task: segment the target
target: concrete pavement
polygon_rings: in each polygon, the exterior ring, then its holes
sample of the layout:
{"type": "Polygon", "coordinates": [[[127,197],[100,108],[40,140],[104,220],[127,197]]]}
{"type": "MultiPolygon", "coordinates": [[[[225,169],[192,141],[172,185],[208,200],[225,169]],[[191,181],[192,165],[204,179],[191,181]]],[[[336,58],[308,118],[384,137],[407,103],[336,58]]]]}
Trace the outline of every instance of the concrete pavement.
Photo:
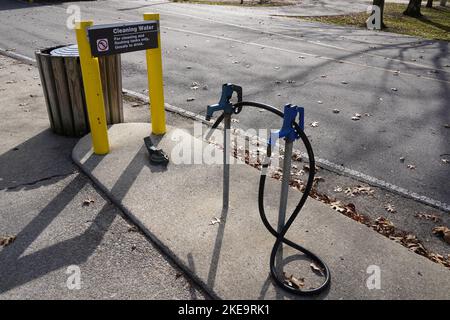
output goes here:
{"type": "MultiPolygon", "coordinates": [[[[0,55],[0,236],[15,236],[16,240],[6,247],[0,247],[0,300],[13,299],[204,299],[205,295],[169,260],[109,201],[73,163],[70,154],[77,140],[55,135],[50,130],[37,68],[0,55]],[[70,275],[67,271],[71,265],[79,266],[81,273],[81,290],[69,290],[66,283],[70,275]]],[[[148,114],[147,108],[125,103],[125,113],[129,120],[141,113],[148,114]]]]}
{"type": "MultiPolygon", "coordinates": [[[[259,171],[247,165],[238,163],[231,165],[230,198],[230,210],[222,211],[222,165],[190,162],[211,154],[222,160],[221,149],[191,136],[189,132],[171,127],[163,137],[152,137],[157,148],[161,148],[173,158],[167,169],[150,165],[143,140],[151,131],[151,125],[144,123],[115,124],[108,129],[111,152],[103,157],[92,154],[91,135],[84,136],[73,149],[73,159],[115,203],[119,206],[168,254],[181,263],[190,275],[200,280],[209,291],[224,299],[292,299],[297,298],[274,286],[270,279],[268,261],[274,239],[263,226],[259,216],[257,200],[259,171]],[[185,162],[178,163],[181,153],[185,162]],[[218,218],[221,223],[211,223],[218,218]]],[[[329,265],[332,275],[331,289],[317,297],[323,299],[450,299],[450,271],[412,252],[361,224],[338,213],[325,204],[309,198],[305,207],[287,234],[288,238],[303,245],[320,256],[329,265]],[[380,288],[374,289],[367,286],[374,267],[381,271],[380,288]]],[[[284,271],[298,278],[304,278],[306,288],[317,286],[321,279],[311,271],[308,260],[291,249],[285,248],[283,252],[284,271]]],[[[280,183],[269,177],[265,191],[265,209],[271,224],[276,226],[280,183]]],[[[291,189],[289,196],[289,211],[295,206],[301,194],[291,189]]]]}

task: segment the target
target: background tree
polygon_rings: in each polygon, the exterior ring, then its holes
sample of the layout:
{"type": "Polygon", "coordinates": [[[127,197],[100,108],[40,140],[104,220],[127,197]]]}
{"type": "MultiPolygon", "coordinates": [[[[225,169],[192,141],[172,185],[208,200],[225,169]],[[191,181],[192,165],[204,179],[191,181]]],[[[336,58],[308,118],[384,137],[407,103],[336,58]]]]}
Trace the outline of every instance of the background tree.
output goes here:
{"type": "MultiPolygon", "coordinates": [[[[385,28],[387,26],[384,23],[383,15],[384,13],[384,8],[385,0],[373,0],[373,5],[380,7],[381,15],[381,28],[385,28]]],[[[375,13],[374,12],[373,10],[371,14],[375,13]]]]}
{"type": "Polygon", "coordinates": [[[427,7],[428,8],[432,8],[433,2],[433,0],[427,0],[426,8],[427,7]]]}
{"type": "Polygon", "coordinates": [[[420,10],[421,8],[421,0],[410,0],[407,9],[402,13],[405,15],[413,17],[421,17],[422,15],[420,10]]]}

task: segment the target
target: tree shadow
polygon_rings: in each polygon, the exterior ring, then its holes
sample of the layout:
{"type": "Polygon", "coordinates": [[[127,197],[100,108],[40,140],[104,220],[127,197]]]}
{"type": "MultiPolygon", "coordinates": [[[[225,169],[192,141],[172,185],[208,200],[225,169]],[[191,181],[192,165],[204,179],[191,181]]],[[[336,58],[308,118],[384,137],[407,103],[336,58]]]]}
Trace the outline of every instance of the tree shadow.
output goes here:
{"type": "Polygon", "coordinates": [[[64,178],[69,174],[74,173],[76,169],[71,160],[70,155],[72,149],[76,143],[77,139],[55,135],[49,128],[0,155],[0,190],[6,190],[9,192],[24,190],[29,190],[54,183],[64,178]]]}
{"type": "MultiPolygon", "coordinates": [[[[47,247],[27,255],[22,255],[26,250],[69,204],[86,184],[86,180],[81,174],[74,179],[42,209],[17,235],[13,244],[4,248],[0,253],[0,294],[54,271],[72,264],[81,264],[89,258],[101,242],[116,216],[111,210],[110,204],[106,203],[84,233],[72,238],[47,247]]],[[[136,178],[140,170],[138,153],[128,165],[113,186],[112,190],[119,200],[124,197],[136,178]]],[[[104,157],[92,154],[87,160],[85,164],[92,168],[97,167],[104,157]]]]}
{"type": "Polygon", "coordinates": [[[435,27],[444,31],[449,32],[450,32],[450,27],[439,23],[431,20],[428,17],[424,16],[420,16],[422,17],[417,17],[418,20],[427,24],[435,27]]]}

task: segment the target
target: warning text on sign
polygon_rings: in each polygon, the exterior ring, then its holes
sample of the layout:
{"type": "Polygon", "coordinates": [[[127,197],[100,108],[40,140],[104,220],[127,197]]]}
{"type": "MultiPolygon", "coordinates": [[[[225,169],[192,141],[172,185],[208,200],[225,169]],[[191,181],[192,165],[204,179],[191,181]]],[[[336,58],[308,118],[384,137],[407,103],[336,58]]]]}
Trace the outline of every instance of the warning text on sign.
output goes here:
{"type": "Polygon", "coordinates": [[[92,54],[94,56],[110,55],[149,49],[153,49],[158,47],[158,39],[159,25],[158,21],[148,21],[144,22],[122,24],[100,25],[88,28],[88,33],[92,54]]]}

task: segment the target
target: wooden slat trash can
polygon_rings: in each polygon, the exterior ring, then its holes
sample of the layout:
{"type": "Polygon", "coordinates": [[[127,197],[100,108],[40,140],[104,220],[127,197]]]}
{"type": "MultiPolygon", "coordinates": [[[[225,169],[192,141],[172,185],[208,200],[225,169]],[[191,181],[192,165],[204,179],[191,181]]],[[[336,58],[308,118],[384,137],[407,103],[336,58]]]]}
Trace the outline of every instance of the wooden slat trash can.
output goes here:
{"type": "MultiPolygon", "coordinates": [[[[51,128],[55,133],[73,137],[81,137],[89,132],[89,125],[78,49],[76,45],[70,45],[68,46],[59,46],[36,51],[35,54],[47,107],[47,110],[51,128]]],[[[112,124],[124,122],[123,112],[122,95],[121,63],[120,55],[112,55],[99,58],[100,70],[104,96],[105,108],[107,123],[112,124]]]]}

